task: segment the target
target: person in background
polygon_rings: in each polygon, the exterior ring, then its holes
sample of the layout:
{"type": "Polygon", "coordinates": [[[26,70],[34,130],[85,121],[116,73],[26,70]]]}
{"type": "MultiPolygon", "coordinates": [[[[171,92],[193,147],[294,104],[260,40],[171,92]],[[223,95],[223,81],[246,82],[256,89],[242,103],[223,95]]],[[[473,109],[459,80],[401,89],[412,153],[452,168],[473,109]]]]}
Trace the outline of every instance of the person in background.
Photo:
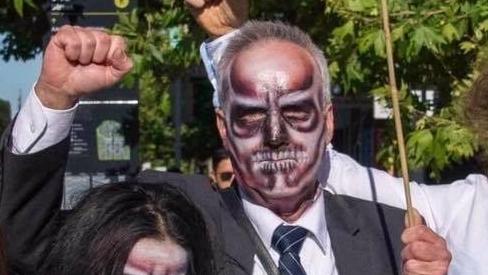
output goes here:
{"type": "Polygon", "coordinates": [[[213,254],[205,223],[200,213],[185,195],[172,186],[163,184],[159,185],[149,184],[115,183],[91,189],[71,212],[54,239],[53,246],[48,249],[46,257],[43,261],[42,274],[71,275],[95,274],[100,275],[118,274],[131,275],[214,275],[213,254]]]}
{"type": "Polygon", "coordinates": [[[212,155],[212,170],[210,174],[210,177],[213,183],[220,189],[225,189],[231,187],[234,175],[231,161],[228,152],[223,148],[219,148],[214,151],[212,155]]]}

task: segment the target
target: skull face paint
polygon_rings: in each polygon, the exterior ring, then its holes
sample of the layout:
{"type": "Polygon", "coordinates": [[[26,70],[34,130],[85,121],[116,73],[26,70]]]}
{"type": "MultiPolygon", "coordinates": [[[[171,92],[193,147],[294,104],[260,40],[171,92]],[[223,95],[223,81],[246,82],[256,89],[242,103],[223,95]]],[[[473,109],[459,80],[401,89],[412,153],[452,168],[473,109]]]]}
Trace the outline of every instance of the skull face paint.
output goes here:
{"type": "Polygon", "coordinates": [[[226,146],[231,154],[237,180],[245,190],[258,193],[261,198],[267,201],[291,199],[289,203],[293,204],[312,188],[315,188],[316,173],[325,148],[327,127],[328,121],[323,100],[322,81],[318,67],[308,52],[299,46],[286,41],[268,41],[257,43],[237,54],[231,65],[228,78],[230,83],[224,106],[225,131],[220,130],[226,146]]]}

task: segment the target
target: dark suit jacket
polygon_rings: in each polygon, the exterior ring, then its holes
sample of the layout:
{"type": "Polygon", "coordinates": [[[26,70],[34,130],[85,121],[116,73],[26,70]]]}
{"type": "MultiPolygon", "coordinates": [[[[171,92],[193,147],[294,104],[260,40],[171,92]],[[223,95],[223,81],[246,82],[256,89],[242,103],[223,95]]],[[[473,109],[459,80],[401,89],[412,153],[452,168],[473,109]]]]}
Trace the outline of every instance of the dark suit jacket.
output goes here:
{"type": "Polygon", "coordinates": [[[8,148],[10,127],[2,137],[2,145],[0,149],[0,226],[4,234],[6,246],[6,252],[12,273],[19,274],[35,274],[36,266],[41,256],[49,245],[57,226],[57,216],[61,203],[63,191],[63,180],[69,145],[68,138],[55,146],[34,154],[26,155],[13,155],[8,148]]]}
{"type": "MultiPolygon", "coordinates": [[[[7,243],[7,252],[13,264],[34,271],[44,250],[48,248],[57,227],[56,217],[61,202],[63,177],[69,141],[65,140],[61,143],[36,154],[17,156],[4,149],[7,143],[4,143],[1,161],[2,170],[0,192],[0,223],[5,232],[7,243]]],[[[400,274],[400,235],[403,229],[404,211],[378,203],[365,201],[345,196],[340,196],[324,193],[327,225],[338,270],[340,275],[371,274],[400,274]]],[[[139,174],[137,181],[146,183],[174,185],[187,194],[202,212],[206,221],[214,247],[219,274],[252,274],[256,249],[246,231],[241,228],[230,212],[220,193],[212,189],[206,177],[202,176],[186,176],[178,174],[149,171],[139,174]]]]}
{"type": "MultiPolygon", "coordinates": [[[[373,202],[366,201],[346,196],[333,195],[325,192],[325,210],[328,229],[339,274],[343,275],[370,274],[374,275],[387,274],[401,274],[401,265],[400,252],[402,247],[400,236],[404,228],[404,210],[373,202]]],[[[224,267],[225,274],[252,274],[256,249],[246,231],[242,229],[232,215],[219,193],[213,191],[205,177],[199,176],[185,176],[178,174],[164,173],[152,171],[147,171],[140,174],[138,178],[139,182],[158,184],[164,182],[178,187],[190,197],[200,208],[210,226],[211,236],[216,243],[221,257],[219,265],[224,267]]]]}

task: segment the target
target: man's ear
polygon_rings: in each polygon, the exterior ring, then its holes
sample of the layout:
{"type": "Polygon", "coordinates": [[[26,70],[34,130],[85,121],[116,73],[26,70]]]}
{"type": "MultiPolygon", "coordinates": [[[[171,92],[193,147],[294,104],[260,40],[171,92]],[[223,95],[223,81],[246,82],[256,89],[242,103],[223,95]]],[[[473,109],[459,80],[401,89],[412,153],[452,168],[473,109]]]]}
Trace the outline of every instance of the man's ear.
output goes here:
{"type": "Polygon", "coordinates": [[[333,107],[331,103],[330,103],[326,105],[324,109],[324,117],[326,129],[326,144],[329,144],[331,141],[333,137],[334,129],[334,116],[333,107]]]}
{"type": "Polygon", "coordinates": [[[215,110],[216,120],[216,125],[223,144],[224,148],[228,150],[228,139],[226,126],[225,122],[225,118],[223,110],[219,108],[215,110]]]}
{"type": "Polygon", "coordinates": [[[213,170],[209,173],[209,177],[212,182],[212,183],[216,183],[217,181],[217,177],[216,172],[212,169],[213,170]]]}

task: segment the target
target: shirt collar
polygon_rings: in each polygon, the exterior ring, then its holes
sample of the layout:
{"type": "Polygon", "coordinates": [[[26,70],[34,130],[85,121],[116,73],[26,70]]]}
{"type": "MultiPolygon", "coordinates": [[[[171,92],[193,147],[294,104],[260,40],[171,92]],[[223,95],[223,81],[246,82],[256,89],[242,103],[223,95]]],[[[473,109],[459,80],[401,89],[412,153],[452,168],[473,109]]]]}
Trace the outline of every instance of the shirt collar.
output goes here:
{"type": "Polygon", "coordinates": [[[325,216],[324,198],[322,188],[320,188],[311,206],[305,212],[295,223],[291,224],[284,221],[270,210],[262,206],[256,204],[239,188],[242,198],[244,211],[251,221],[264,243],[269,248],[271,248],[271,242],[274,231],[281,224],[301,226],[306,229],[312,234],[312,238],[319,246],[324,254],[327,250],[328,246],[328,234],[325,216]]]}

